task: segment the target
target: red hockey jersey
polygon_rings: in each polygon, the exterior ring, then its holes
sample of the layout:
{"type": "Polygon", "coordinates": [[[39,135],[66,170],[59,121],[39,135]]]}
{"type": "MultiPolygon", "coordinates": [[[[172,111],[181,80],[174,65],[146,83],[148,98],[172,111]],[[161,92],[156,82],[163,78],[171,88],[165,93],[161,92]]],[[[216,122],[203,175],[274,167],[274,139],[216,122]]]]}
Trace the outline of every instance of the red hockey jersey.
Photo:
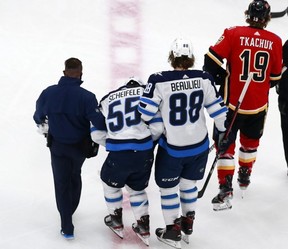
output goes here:
{"type": "Polygon", "coordinates": [[[225,82],[223,99],[231,109],[235,109],[241,92],[245,82],[248,77],[249,72],[253,72],[253,77],[239,110],[239,113],[246,114],[254,114],[263,110],[267,107],[270,82],[281,79],[282,57],[282,41],[280,37],[269,31],[246,26],[239,26],[225,29],[223,34],[214,46],[211,46],[207,55],[216,62],[220,66],[224,63],[223,59],[226,59],[226,63],[228,76],[225,82]]]}

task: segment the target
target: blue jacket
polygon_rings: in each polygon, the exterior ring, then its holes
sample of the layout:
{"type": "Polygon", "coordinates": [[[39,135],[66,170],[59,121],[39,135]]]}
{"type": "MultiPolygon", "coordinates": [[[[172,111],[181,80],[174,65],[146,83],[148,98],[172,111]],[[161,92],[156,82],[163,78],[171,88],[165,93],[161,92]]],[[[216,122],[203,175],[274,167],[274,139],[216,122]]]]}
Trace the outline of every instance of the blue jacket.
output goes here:
{"type": "Polygon", "coordinates": [[[69,144],[77,143],[90,135],[90,121],[94,125],[101,123],[104,118],[98,108],[98,103],[95,95],[91,92],[81,87],[82,82],[80,79],[63,76],[60,79],[57,85],[53,85],[43,90],[36,103],[36,109],[33,118],[36,124],[41,124],[48,118],[49,132],[56,141],[69,144]]]}

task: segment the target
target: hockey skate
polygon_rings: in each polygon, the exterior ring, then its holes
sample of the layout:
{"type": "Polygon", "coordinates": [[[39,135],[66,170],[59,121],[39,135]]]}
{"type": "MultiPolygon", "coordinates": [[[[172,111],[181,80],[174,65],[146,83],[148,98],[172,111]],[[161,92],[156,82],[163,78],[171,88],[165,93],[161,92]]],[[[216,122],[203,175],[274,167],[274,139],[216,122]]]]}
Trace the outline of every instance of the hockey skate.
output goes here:
{"type": "Polygon", "coordinates": [[[251,169],[250,171],[248,167],[240,167],[238,173],[238,179],[237,179],[240,189],[245,190],[246,190],[250,183],[250,179],[251,169]]]}
{"type": "Polygon", "coordinates": [[[186,217],[182,216],[181,219],[181,229],[183,233],[182,235],[182,239],[185,243],[189,244],[189,236],[192,234],[193,230],[193,224],[195,217],[195,211],[191,211],[186,214],[186,217]]]}
{"type": "Polygon", "coordinates": [[[122,208],[120,208],[115,210],[113,215],[111,214],[106,216],[104,219],[105,224],[118,236],[122,239],[123,239],[123,228],[124,228],[122,220],[122,208]]]}
{"type": "Polygon", "coordinates": [[[140,220],[137,220],[137,223],[133,223],[132,226],[133,231],[134,231],[139,238],[148,246],[149,246],[150,229],[149,226],[149,215],[145,215],[140,218],[140,220]]]}
{"type": "Polygon", "coordinates": [[[155,232],[158,240],[168,245],[177,249],[181,249],[181,242],[180,244],[181,238],[181,218],[177,218],[174,222],[174,223],[175,224],[166,226],[166,230],[165,228],[157,228],[155,232]]]}
{"type": "Polygon", "coordinates": [[[232,179],[232,175],[228,175],[227,177],[226,175],[226,183],[222,185],[221,183],[220,188],[219,186],[220,190],[219,194],[212,199],[213,209],[215,211],[227,210],[232,208],[232,203],[231,205],[230,201],[233,197],[232,179]]]}

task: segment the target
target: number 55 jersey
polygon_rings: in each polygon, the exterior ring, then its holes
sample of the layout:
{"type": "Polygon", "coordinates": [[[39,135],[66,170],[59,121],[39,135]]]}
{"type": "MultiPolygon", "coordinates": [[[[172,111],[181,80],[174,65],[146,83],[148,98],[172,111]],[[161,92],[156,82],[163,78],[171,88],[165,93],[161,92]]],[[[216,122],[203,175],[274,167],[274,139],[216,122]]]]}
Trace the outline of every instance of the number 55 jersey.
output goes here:
{"type": "Polygon", "coordinates": [[[175,70],[171,71],[164,71],[150,75],[149,79],[139,104],[138,109],[143,120],[148,121],[152,119],[159,109],[164,125],[164,131],[159,140],[159,145],[165,149],[171,156],[178,157],[185,157],[197,155],[203,152],[209,148],[209,143],[208,132],[204,110],[206,109],[211,118],[213,118],[216,126],[219,131],[226,131],[225,124],[227,109],[223,102],[222,98],[218,93],[213,79],[211,75],[200,70],[175,70]]]}
{"type": "Polygon", "coordinates": [[[163,125],[162,120],[158,113],[151,119],[149,123],[146,123],[141,119],[140,114],[137,109],[140,99],[145,87],[141,85],[132,86],[128,85],[124,85],[116,90],[110,92],[102,98],[99,104],[100,110],[105,118],[105,122],[106,130],[103,129],[103,124],[98,126],[91,126],[91,136],[94,141],[106,147],[106,151],[117,151],[130,150],[141,151],[153,148],[153,140],[157,140],[163,131],[163,125]]]}

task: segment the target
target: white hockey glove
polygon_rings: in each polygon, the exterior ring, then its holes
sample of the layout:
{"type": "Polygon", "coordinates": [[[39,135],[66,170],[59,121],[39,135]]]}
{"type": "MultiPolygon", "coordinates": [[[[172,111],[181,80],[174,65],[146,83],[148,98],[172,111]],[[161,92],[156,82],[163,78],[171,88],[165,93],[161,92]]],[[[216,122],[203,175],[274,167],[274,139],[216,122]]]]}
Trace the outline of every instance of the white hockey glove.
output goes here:
{"type": "Polygon", "coordinates": [[[45,122],[41,124],[36,125],[38,126],[38,130],[37,131],[40,135],[44,135],[46,137],[48,133],[49,128],[48,123],[48,122],[46,119],[45,122]]]}

